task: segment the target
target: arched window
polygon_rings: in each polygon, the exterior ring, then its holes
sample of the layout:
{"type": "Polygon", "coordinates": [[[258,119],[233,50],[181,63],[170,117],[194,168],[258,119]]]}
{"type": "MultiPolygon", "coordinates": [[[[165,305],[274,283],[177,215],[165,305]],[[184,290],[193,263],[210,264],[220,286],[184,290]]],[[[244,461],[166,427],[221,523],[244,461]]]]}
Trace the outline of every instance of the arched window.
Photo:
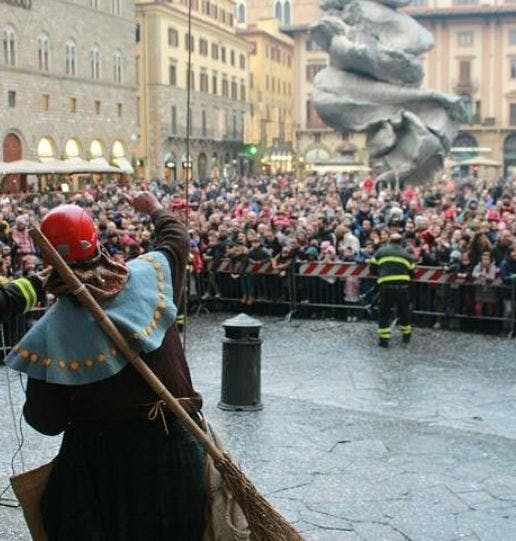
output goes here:
{"type": "Polygon", "coordinates": [[[462,132],[457,135],[452,144],[452,147],[457,148],[478,148],[478,143],[476,139],[473,135],[468,133],[462,132]]]}
{"type": "Polygon", "coordinates": [[[275,17],[278,21],[282,22],[282,7],[280,1],[278,0],[275,5],[275,17]]]}
{"type": "Polygon", "coordinates": [[[3,51],[4,63],[11,66],[14,66],[16,62],[16,36],[14,28],[10,26],[6,26],[3,31],[3,51]]]}
{"type": "Polygon", "coordinates": [[[240,23],[245,23],[246,21],[246,8],[245,4],[242,2],[238,5],[237,10],[237,21],[240,23]]]}
{"type": "Polygon", "coordinates": [[[70,139],[66,142],[65,147],[65,155],[66,159],[76,159],[80,157],[81,153],[81,151],[80,146],[78,141],[74,139],[70,139]]]}
{"type": "Polygon", "coordinates": [[[56,151],[55,150],[55,144],[49,137],[44,137],[39,140],[37,150],[38,158],[42,161],[47,161],[55,158],[56,151]]]}
{"type": "Polygon", "coordinates": [[[114,55],[113,59],[114,77],[114,82],[120,84],[122,83],[122,56],[120,52],[116,52],[114,55]]]}
{"type": "Polygon", "coordinates": [[[77,72],[77,47],[74,41],[70,40],[66,44],[66,49],[65,68],[66,74],[70,76],[76,76],[77,72]]]}
{"type": "Polygon", "coordinates": [[[94,45],[90,51],[90,56],[91,78],[94,79],[100,79],[100,70],[101,56],[100,49],[98,45],[94,45]]]}
{"type": "Polygon", "coordinates": [[[290,25],[292,22],[292,10],[290,0],[286,0],[284,4],[283,11],[284,11],[283,22],[284,25],[290,25]]]}
{"type": "Polygon", "coordinates": [[[105,152],[104,147],[101,141],[100,141],[96,139],[91,142],[90,147],[90,153],[91,159],[96,159],[101,158],[103,157],[105,152]]]}
{"type": "Polygon", "coordinates": [[[478,154],[477,147],[478,149],[478,141],[472,134],[464,132],[460,132],[453,141],[451,151],[453,159],[458,162],[471,158],[476,157],[478,154]]]}
{"type": "Polygon", "coordinates": [[[48,35],[43,34],[38,37],[38,65],[40,71],[49,71],[49,50],[50,48],[48,35]]]}
{"type": "Polygon", "coordinates": [[[113,158],[121,158],[125,156],[125,150],[123,144],[119,141],[118,140],[114,142],[112,149],[112,154],[113,158]]]}
{"type": "Polygon", "coordinates": [[[506,138],[504,142],[504,152],[512,154],[513,157],[516,158],[516,133],[510,133],[506,138]]]}
{"type": "Polygon", "coordinates": [[[514,172],[516,168],[516,133],[510,133],[506,138],[504,142],[504,170],[505,174],[513,176],[514,172]]]}

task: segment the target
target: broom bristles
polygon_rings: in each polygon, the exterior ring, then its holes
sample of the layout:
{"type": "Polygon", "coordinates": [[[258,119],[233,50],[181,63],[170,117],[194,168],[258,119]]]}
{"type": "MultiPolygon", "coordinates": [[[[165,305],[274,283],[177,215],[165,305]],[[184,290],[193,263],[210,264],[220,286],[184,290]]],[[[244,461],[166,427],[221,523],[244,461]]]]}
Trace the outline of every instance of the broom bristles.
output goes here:
{"type": "Polygon", "coordinates": [[[255,539],[259,541],[303,541],[302,537],[271,505],[257,490],[253,483],[249,480],[242,470],[234,463],[229,455],[224,454],[224,459],[217,461],[215,465],[221,474],[229,490],[240,506],[249,523],[249,527],[255,539]]]}

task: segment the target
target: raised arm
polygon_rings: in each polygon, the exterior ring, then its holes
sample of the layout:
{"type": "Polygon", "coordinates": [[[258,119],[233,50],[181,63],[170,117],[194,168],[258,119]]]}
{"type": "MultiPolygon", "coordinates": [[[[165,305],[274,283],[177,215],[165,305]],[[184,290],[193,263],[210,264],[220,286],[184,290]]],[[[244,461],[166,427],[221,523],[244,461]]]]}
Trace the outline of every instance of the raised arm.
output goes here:
{"type": "Polygon", "coordinates": [[[181,299],[183,288],[190,246],[188,233],[182,222],[169,211],[163,208],[159,202],[153,194],[149,192],[142,192],[134,195],[129,201],[136,210],[150,215],[155,228],[155,244],[154,249],[163,252],[167,258],[171,267],[174,290],[174,296],[177,303],[181,299]]]}

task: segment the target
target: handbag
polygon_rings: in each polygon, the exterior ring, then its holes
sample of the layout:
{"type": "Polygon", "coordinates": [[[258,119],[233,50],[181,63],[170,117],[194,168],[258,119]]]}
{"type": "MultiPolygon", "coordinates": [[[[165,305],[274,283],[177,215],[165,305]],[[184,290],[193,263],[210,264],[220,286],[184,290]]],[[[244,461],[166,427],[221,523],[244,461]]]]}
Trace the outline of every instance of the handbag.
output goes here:
{"type": "MultiPolygon", "coordinates": [[[[205,465],[205,484],[207,495],[207,503],[203,541],[253,541],[247,520],[242,510],[224,484],[221,475],[215,466],[212,458],[206,454],[205,465]]],[[[33,541],[47,541],[40,508],[42,496],[47,485],[49,477],[53,467],[53,461],[35,469],[11,477],[11,485],[23,511],[25,519],[33,541]]],[[[224,453],[224,448],[220,437],[208,423],[203,419],[204,429],[217,448],[224,453]]]]}

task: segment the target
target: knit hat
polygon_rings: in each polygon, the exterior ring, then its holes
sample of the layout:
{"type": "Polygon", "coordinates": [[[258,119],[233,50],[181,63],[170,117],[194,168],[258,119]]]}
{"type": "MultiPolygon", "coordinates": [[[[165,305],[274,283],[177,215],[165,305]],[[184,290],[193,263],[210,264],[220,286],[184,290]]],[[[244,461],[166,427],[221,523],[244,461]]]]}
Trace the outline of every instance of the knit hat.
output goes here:
{"type": "Polygon", "coordinates": [[[490,221],[499,222],[501,219],[499,212],[498,212],[495,210],[489,210],[487,213],[487,220],[490,221]]]}
{"type": "Polygon", "coordinates": [[[305,252],[305,256],[308,258],[312,257],[313,258],[317,258],[319,254],[317,249],[315,246],[311,246],[307,248],[305,252]]]}

